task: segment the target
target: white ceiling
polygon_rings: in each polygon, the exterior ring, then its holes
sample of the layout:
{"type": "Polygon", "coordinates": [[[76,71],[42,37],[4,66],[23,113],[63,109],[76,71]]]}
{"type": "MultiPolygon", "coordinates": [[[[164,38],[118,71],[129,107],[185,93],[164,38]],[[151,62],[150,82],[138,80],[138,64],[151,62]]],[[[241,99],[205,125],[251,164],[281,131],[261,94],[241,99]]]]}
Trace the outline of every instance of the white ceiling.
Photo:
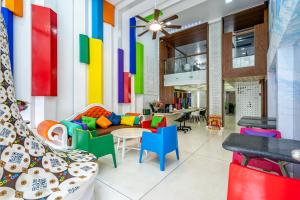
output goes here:
{"type": "MultiPolygon", "coordinates": [[[[158,8],[163,10],[164,14],[166,14],[162,18],[175,14],[179,15],[179,19],[173,22],[173,24],[178,24],[182,25],[189,24],[201,20],[201,22],[210,22],[219,19],[224,16],[264,3],[265,0],[234,0],[228,4],[225,3],[225,0],[156,0],[158,8]]],[[[154,7],[154,0],[148,1],[150,0],[107,0],[116,5],[117,9],[125,9],[129,14],[132,10],[132,15],[141,14],[139,15],[145,16],[153,12],[154,7]],[[152,4],[153,6],[148,6],[152,4]]]]}
{"type": "Polygon", "coordinates": [[[265,0],[234,0],[230,3],[226,5],[225,0],[208,0],[191,8],[176,14],[180,17],[179,18],[178,20],[174,21],[174,24],[182,24],[180,25],[189,24],[197,21],[206,22],[210,22],[219,19],[224,16],[226,16],[233,13],[258,5],[263,4],[265,0]]]}

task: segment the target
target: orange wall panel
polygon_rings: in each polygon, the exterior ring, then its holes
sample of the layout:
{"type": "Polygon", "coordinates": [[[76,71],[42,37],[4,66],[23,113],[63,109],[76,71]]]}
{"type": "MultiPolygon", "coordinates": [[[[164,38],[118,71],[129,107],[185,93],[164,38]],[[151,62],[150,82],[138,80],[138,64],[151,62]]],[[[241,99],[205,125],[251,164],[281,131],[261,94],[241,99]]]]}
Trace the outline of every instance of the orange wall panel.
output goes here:
{"type": "Polygon", "coordinates": [[[114,5],[113,5],[110,3],[104,0],[103,3],[103,16],[104,22],[105,22],[112,25],[113,27],[115,24],[115,9],[114,5]]]}
{"type": "Polygon", "coordinates": [[[23,0],[6,0],[5,3],[5,7],[7,8],[14,13],[14,15],[21,17],[23,16],[23,0]]]}

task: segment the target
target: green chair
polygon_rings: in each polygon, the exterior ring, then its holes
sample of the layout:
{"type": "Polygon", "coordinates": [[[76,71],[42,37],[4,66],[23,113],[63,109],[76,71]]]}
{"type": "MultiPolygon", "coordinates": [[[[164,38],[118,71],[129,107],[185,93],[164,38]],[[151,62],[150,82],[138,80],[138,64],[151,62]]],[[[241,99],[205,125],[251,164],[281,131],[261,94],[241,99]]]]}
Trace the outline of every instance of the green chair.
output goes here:
{"type": "Polygon", "coordinates": [[[72,136],[72,146],[74,149],[78,149],[86,151],[93,154],[98,158],[111,154],[113,159],[114,166],[115,168],[117,167],[116,160],[113,136],[110,134],[102,136],[97,136],[97,132],[95,131],[89,131],[77,129],[74,129],[72,136]]]}

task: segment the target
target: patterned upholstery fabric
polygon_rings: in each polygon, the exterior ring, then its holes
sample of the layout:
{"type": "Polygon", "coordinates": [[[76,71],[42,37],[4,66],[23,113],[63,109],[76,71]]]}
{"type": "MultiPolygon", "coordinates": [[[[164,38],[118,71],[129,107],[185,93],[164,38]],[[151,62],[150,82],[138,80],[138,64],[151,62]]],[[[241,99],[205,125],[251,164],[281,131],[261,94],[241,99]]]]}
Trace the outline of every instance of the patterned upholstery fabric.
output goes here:
{"type": "Polygon", "coordinates": [[[89,109],[83,113],[79,114],[81,115],[76,116],[74,120],[80,120],[82,116],[85,116],[95,118],[100,118],[102,115],[106,117],[112,114],[108,111],[101,107],[97,106],[94,107],[93,107],[89,109]]]}
{"type": "MultiPolygon", "coordinates": [[[[36,137],[29,129],[24,122],[19,112],[16,101],[10,63],[6,29],[4,23],[2,14],[0,12],[0,54],[1,58],[0,83],[0,199],[13,199],[17,200],[26,199],[77,199],[79,193],[86,189],[93,182],[98,170],[98,166],[95,162],[95,157],[91,154],[80,151],[59,152],[51,149],[36,137]]],[[[0,1],[0,9],[1,7],[1,0],[0,1]]]]}

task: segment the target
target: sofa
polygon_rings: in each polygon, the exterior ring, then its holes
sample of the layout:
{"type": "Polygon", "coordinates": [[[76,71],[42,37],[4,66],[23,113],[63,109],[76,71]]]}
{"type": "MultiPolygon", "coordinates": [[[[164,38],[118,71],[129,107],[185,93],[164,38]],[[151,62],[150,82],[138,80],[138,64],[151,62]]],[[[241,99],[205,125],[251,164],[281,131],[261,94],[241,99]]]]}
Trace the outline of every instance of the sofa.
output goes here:
{"type": "MultiPolygon", "coordinates": [[[[71,136],[65,128],[59,127],[64,123],[54,122],[49,120],[45,120],[38,125],[37,131],[37,135],[44,140],[49,145],[56,149],[68,149],[72,147],[72,140],[71,136]]],[[[85,108],[81,111],[72,115],[65,120],[64,121],[70,122],[76,120],[80,120],[84,116],[95,118],[99,118],[99,117],[103,116],[107,117],[113,113],[107,110],[104,105],[98,104],[91,104],[85,108]]],[[[135,113],[127,113],[132,116],[136,116],[140,117],[140,124],[132,126],[124,125],[118,124],[120,125],[112,125],[107,128],[103,128],[97,127],[96,132],[98,136],[102,136],[110,134],[114,130],[125,128],[142,128],[141,124],[142,118],[139,114],[135,113]]]]}
{"type": "MultiPolygon", "coordinates": [[[[97,118],[101,117],[103,115],[106,117],[112,114],[113,113],[107,110],[104,105],[98,104],[92,104],[88,106],[85,109],[78,113],[76,113],[70,117],[65,120],[71,121],[74,120],[80,120],[82,116],[86,116],[90,117],[97,118]]],[[[96,131],[98,136],[101,136],[109,134],[113,131],[118,129],[125,128],[141,128],[141,124],[139,125],[130,126],[126,125],[120,125],[122,124],[118,125],[111,125],[111,126],[107,128],[103,128],[97,127],[96,131]]],[[[133,113],[129,113],[127,114],[134,115],[134,113],[133,113]]],[[[140,122],[142,119],[142,117],[140,117],[140,122]]]]}

